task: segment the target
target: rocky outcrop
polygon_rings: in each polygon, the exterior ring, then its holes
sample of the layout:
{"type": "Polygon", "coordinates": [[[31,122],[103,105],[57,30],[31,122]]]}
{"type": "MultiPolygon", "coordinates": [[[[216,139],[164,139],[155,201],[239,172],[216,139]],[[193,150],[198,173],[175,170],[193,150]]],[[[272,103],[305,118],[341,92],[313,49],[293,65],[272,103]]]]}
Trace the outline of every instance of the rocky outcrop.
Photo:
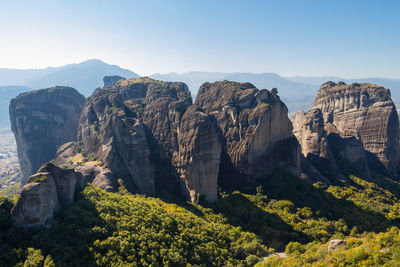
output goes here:
{"type": "Polygon", "coordinates": [[[330,252],[342,246],[346,245],[346,241],[342,239],[334,239],[330,241],[328,247],[328,251],[330,252]]]}
{"type": "Polygon", "coordinates": [[[16,225],[29,226],[50,226],[56,213],[72,204],[76,188],[77,183],[81,178],[80,174],[73,171],[74,170],[60,168],[50,163],[47,163],[40,168],[37,173],[29,177],[28,182],[20,191],[20,196],[16,204],[12,210],[12,220],[16,225]]]}
{"type": "Polygon", "coordinates": [[[65,169],[72,169],[76,172],[80,173],[82,177],[77,183],[77,188],[82,189],[89,183],[93,184],[94,186],[109,192],[116,192],[121,185],[119,183],[116,176],[114,174],[104,163],[92,155],[88,155],[84,149],[82,144],[74,142],[69,142],[59,147],[55,159],[53,163],[58,166],[65,169]]]}
{"type": "Polygon", "coordinates": [[[300,175],[300,151],[297,140],[292,133],[292,125],[287,115],[287,109],[284,103],[280,101],[275,88],[270,91],[265,89],[259,90],[249,83],[242,83],[224,81],[212,83],[205,83],[200,88],[195,103],[202,108],[204,112],[215,117],[224,141],[222,160],[220,168],[220,184],[224,189],[229,190],[245,185],[249,185],[256,180],[264,178],[269,175],[278,167],[284,165],[296,175],[300,175]]]}
{"type": "Polygon", "coordinates": [[[155,168],[154,163],[151,159],[151,147],[146,126],[125,106],[123,97],[116,88],[104,88],[95,92],[87,101],[81,116],[78,134],[78,138],[82,143],[87,154],[92,154],[107,165],[116,176],[121,178],[129,191],[134,192],[138,192],[149,195],[154,195],[154,190],[155,168]]]}
{"type": "Polygon", "coordinates": [[[71,169],[82,177],[76,183],[77,188],[83,188],[88,182],[107,191],[117,191],[122,184],[131,192],[144,194],[152,196],[164,190],[183,195],[189,200],[196,201],[203,197],[211,203],[217,199],[217,186],[221,184],[224,190],[230,190],[253,184],[269,175],[278,167],[285,166],[295,174],[299,174],[300,160],[298,143],[292,132],[292,126],[287,116],[287,109],[277,95],[277,90],[259,90],[249,83],[223,82],[207,83],[202,86],[194,106],[187,86],[179,82],[166,82],[143,78],[116,81],[117,78],[108,77],[104,79],[108,86],[97,90],[87,99],[80,118],[77,137],[78,142],[70,142],[60,146],[55,157],[54,164],[65,169],[71,169]],[[224,187],[224,182],[229,182],[231,186],[224,187]]]}
{"type": "Polygon", "coordinates": [[[104,76],[103,80],[104,86],[104,87],[108,87],[117,82],[121,80],[125,80],[125,78],[117,75],[112,75],[114,76],[104,76]]]}
{"type": "Polygon", "coordinates": [[[74,89],[67,87],[53,87],[53,88],[38,90],[22,94],[10,101],[10,115],[11,127],[15,137],[17,145],[20,167],[22,184],[26,183],[29,176],[36,172],[42,164],[53,159],[58,147],[66,142],[77,140],[76,139],[77,128],[80,115],[84,104],[85,98],[74,89]]]}
{"type": "Polygon", "coordinates": [[[320,87],[316,98],[313,107],[321,109],[326,123],[332,123],[339,131],[346,132],[353,131],[358,134],[360,139],[367,154],[368,163],[371,168],[381,171],[392,176],[396,176],[399,159],[399,121],[396,109],[391,97],[389,89],[374,84],[360,83],[355,83],[348,85],[341,83],[327,82],[320,87]]]}
{"type": "Polygon", "coordinates": [[[302,153],[309,163],[316,167],[321,174],[329,179],[337,179],[342,176],[334,158],[328,143],[328,137],[324,128],[324,119],[320,109],[313,109],[305,113],[301,111],[295,114],[291,119],[293,123],[293,132],[300,144],[302,153]]]}
{"type": "Polygon", "coordinates": [[[358,136],[356,131],[352,130],[342,131],[338,129],[331,123],[325,123],[322,112],[318,107],[305,113],[301,111],[295,114],[291,119],[293,123],[293,132],[299,141],[303,155],[307,161],[302,163],[303,173],[311,177],[313,174],[316,180],[321,180],[328,184],[339,180],[346,179],[342,172],[343,171],[347,172],[351,170],[355,174],[366,178],[370,177],[370,174],[366,158],[366,154],[363,148],[363,144],[358,136]],[[319,174],[313,173],[310,175],[307,171],[310,167],[306,164],[310,164],[318,170],[319,174]]]}
{"type": "Polygon", "coordinates": [[[190,199],[193,203],[203,195],[208,201],[213,202],[217,199],[217,182],[219,171],[221,150],[222,144],[218,134],[218,127],[213,117],[203,112],[200,107],[193,105],[187,109],[183,116],[179,126],[178,135],[178,150],[175,155],[173,162],[189,194],[190,199]]]}

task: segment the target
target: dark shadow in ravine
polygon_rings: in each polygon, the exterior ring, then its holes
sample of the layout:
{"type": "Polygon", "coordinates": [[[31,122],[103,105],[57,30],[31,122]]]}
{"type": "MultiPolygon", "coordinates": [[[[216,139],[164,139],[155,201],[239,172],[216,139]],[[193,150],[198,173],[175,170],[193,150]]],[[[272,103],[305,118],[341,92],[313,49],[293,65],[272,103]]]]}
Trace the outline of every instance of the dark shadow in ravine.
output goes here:
{"type": "Polygon", "coordinates": [[[370,210],[364,209],[356,205],[351,201],[343,199],[339,199],[325,190],[327,188],[317,188],[293,175],[281,168],[273,175],[264,180],[262,184],[264,192],[270,197],[279,200],[287,199],[293,202],[296,207],[309,207],[316,213],[320,214],[319,217],[324,217],[330,220],[335,220],[343,219],[350,229],[355,226],[362,231],[380,232],[395,224],[383,215],[370,210]]]}
{"type": "Polygon", "coordinates": [[[270,247],[272,247],[276,250],[284,250],[288,242],[292,241],[296,241],[304,243],[312,240],[305,234],[297,231],[296,231],[288,224],[275,214],[269,213],[259,207],[241,194],[237,193],[233,193],[221,199],[220,198],[213,208],[216,213],[221,213],[226,218],[228,223],[234,226],[240,226],[243,230],[255,233],[270,247]]]}
{"type": "Polygon", "coordinates": [[[13,260],[23,260],[24,254],[28,248],[40,249],[42,254],[45,258],[50,255],[56,266],[95,266],[97,265],[90,248],[96,240],[102,240],[108,237],[111,233],[99,233],[92,230],[94,226],[104,226],[104,221],[100,217],[93,203],[80,195],[74,204],[56,216],[56,221],[52,228],[48,229],[41,227],[37,227],[26,229],[12,227],[7,234],[7,244],[16,250],[25,251],[13,260]]]}

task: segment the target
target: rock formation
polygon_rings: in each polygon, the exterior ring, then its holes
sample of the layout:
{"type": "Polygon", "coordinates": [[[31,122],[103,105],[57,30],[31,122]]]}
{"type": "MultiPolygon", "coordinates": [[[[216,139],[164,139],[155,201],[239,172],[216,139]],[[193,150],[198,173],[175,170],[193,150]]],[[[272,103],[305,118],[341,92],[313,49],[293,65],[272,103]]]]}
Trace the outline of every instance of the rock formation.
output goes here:
{"type": "MultiPolygon", "coordinates": [[[[60,146],[55,156],[54,164],[79,175],[75,182],[78,189],[83,188],[88,182],[107,191],[117,191],[122,184],[131,192],[137,192],[152,196],[163,190],[182,195],[193,202],[203,197],[212,203],[217,197],[217,186],[221,185],[226,190],[232,190],[247,185],[252,185],[269,175],[278,167],[285,166],[295,174],[299,174],[300,160],[298,143],[292,132],[292,126],[287,116],[287,107],[280,101],[276,90],[259,90],[249,83],[223,82],[207,83],[202,86],[194,106],[187,86],[179,82],[166,82],[143,78],[120,80],[108,77],[104,79],[108,86],[97,90],[87,99],[80,118],[77,137],[78,142],[69,142],[60,146]],[[223,182],[230,182],[231,186],[225,186],[223,182]]],[[[40,183],[34,188],[31,184],[23,190],[24,195],[39,194],[34,190],[47,190],[50,183],[40,183]]],[[[52,216],[51,212],[40,217],[41,223],[52,216]]],[[[59,206],[49,207],[43,202],[51,211],[57,211],[59,206]]],[[[16,208],[15,217],[23,215],[18,215],[21,208],[16,208]]]]}
{"type": "Polygon", "coordinates": [[[31,226],[36,226],[41,225],[46,226],[50,226],[53,220],[54,214],[67,207],[72,204],[77,182],[80,178],[80,174],[75,172],[72,170],[64,170],[50,163],[47,163],[40,168],[36,174],[29,177],[27,184],[22,187],[18,201],[12,210],[12,220],[16,225],[31,226]]]}
{"type": "Polygon", "coordinates": [[[374,169],[383,171],[387,174],[393,176],[397,176],[397,169],[399,161],[399,122],[398,115],[389,90],[379,85],[363,83],[355,83],[348,85],[341,82],[338,83],[328,82],[321,86],[314,103],[313,108],[320,108],[323,114],[326,123],[331,123],[336,126],[339,131],[354,131],[358,133],[366,152],[369,166],[374,169]]]}
{"type": "Polygon", "coordinates": [[[10,101],[10,115],[11,127],[15,137],[17,145],[20,167],[22,184],[26,183],[29,176],[36,172],[42,164],[53,159],[58,147],[66,142],[77,140],[76,139],[77,128],[79,119],[85,100],[85,98],[74,89],[67,87],[53,87],[53,88],[38,90],[22,94],[10,101]]]}
{"type": "MultiPolygon", "coordinates": [[[[308,174],[304,169],[308,166],[303,166],[303,171],[311,180],[322,180],[328,184],[342,179],[346,179],[341,170],[347,170],[352,169],[354,173],[363,177],[368,178],[370,175],[362,142],[355,131],[341,131],[329,122],[325,124],[321,110],[318,107],[305,113],[301,111],[295,114],[291,119],[293,123],[293,132],[299,141],[303,154],[308,163],[312,164],[319,172],[319,175],[314,173],[308,174]]],[[[302,165],[308,164],[303,161],[302,165]]]]}
{"type": "Polygon", "coordinates": [[[389,90],[377,85],[367,84],[355,84],[347,85],[342,82],[338,83],[328,82],[322,85],[315,100],[313,109],[306,113],[300,112],[292,117],[294,132],[300,143],[304,157],[326,177],[332,181],[345,178],[342,173],[352,173],[364,178],[370,177],[372,170],[394,176],[397,172],[399,147],[399,125],[397,113],[390,96],[389,90]]]}
{"type": "Polygon", "coordinates": [[[117,82],[121,80],[125,80],[125,78],[117,75],[112,75],[114,76],[105,76],[103,79],[104,87],[108,87],[112,85],[112,84],[117,82]]]}
{"type": "Polygon", "coordinates": [[[186,110],[181,120],[178,132],[178,144],[179,148],[173,162],[190,195],[190,201],[195,202],[200,196],[204,196],[209,202],[214,202],[217,197],[217,181],[219,172],[220,158],[222,145],[218,133],[218,129],[213,117],[204,113],[198,106],[194,105],[186,110]]]}
{"type": "Polygon", "coordinates": [[[227,190],[231,190],[237,187],[250,184],[271,174],[273,170],[280,166],[284,165],[296,175],[300,175],[300,151],[297,140],[292,133],[292,125],[287,115],[287,109],[284,103],[280,101],[275,88],[270,91],[265,89],[259,90],[249,83],[242,83],[223,81],[212,83],[205,83],[200,88],[195,103],[199,106],[208,114],[214,116],[224,139],[224,144],[220,174],[220,186],[227,190]]]}
{"type": "Polygon", "coordinates": [[[330,252],[338,248],[338,247],[346,245],[346,241],[342,239],[334,239],[330,241],[328,247],[328,252],[330,252]]]}
{"type": "Polygon", "coordinates": [[[59,147],[55,159],[53,163],[58,166],[65,169],[74,169],[74,171],[80,173],[82,177],[77,183],[77,187],[81,189],[85,187],[89,183],[90,183],[97,187],[106,191],[112,192],[116,192],[120,185],[117,178],[114,174],[103,162],[98,160],[92,155],[88,155],[81,144],[74,142],[69,142],[59,147]]]}
{"type": "Polygon", "coordinates": [[[133,192],[138,192],[150,195],[154,195],[154,178],[155,166],[151,159],[150,141],[147,135],[147,131],[145,125],[136,118],[134,113],[130,112],[125,105],[121,94],[115,89],[104,88],[106,89],[97,90],[87,101],[81,116],[78,134],[78,139],[82,142],[87,154],[92,154],[107,165],[113,171],[116,176],[121,177],[127,189],[133,192]]]}

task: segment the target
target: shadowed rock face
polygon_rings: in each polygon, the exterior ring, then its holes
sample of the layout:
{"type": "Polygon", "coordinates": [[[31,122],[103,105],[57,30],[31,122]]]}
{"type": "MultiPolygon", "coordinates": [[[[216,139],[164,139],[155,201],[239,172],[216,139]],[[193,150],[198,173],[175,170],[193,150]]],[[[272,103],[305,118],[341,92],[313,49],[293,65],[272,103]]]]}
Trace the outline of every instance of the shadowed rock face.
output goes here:
{"type": "Polygon", "coordinates": [[[313,109],[305,113],[301,111],[295,114],[291,119],[293,123],[293,132],[300,144],[302,153],[307,160],[313,165],[326,177],[332,179],[337,179],[342,176],[334,158],[328,143],[328,138],[324,126],[324,121],[322,113],[320,109],[313,109]]]}
{"type": "Polygon", "coordinates": [[[108,87],[112,85],[112,84],[117,82],[121,80],[125,80],[125,78],[117,75],[113,75],[115,76],[105,76],[103,79],[104,87],[108,87]]]}
{"type": "Polygon", "coordinates": [[[242,83],[223,81],[224,82],[206,83],[200,87],[195,103],[201,107],[206,113],[215,117],[224,141],[223,156],[220,171],[220,185],[228,190],[268,176],[277,166],[284,165],[297,175],[300,175],[300,157],[298,143],[292,132],[292,126],[287,116],[287,108],[277,95],[276,88],[269,91],[265,89],[259,90],[249,83],[242,83]]]}
{"type": "Polygon", "coordinates": [[[67,207],[73,203],[73,199],[77,183],[81,178],[80,174],[75,172],[72,170],[64,170],[50,163],[47,163],[40,168],[37,173],[29,177],[28,182],[20,191],[21,195],[16,204],[12,210],[12,220],[16,225],[31,226],[43,225],[44,226],[50,226],[53,220],[54,214],[67,207]]]}
{"type": "Polygon", "coordinates": [[[36,172],[41,165],[54,157],[58,147],[66,142],[77,140],[76,139],[77,128],[80,115],[84,104],[85,98],[74,89],[67,87],[53,87],[53,88],[38,90],[22,94],[10,101],[10,118],[12,130],[16,139],[21,173],[22,184],[26,183],[29,176],[36,172]]]}
{"type": "Polygon", "coordinates": [[[344,131],[352,130],[358,133],[363,144],[364,148],[367,152],[368,163],[370,167],[385,172],[389,175],[393,176],[397,176],[397,168],[399,161],[399,121],[397,112],[394,103],[392,102],[389,90],[378,85],[363,83],[355,83],[348,85],[340,83],[327,82],[320,87],[316,98],[313,107],[321,109],[326,123],[332,123],[340,131],[344,131]]]}
{"type": "MultiPolygon", "coordinates": [[[[178,82],[165,82],[144,78],[120,80],[96,91],[86,102],[80,118],[78,133],[78,142],[69,142],[58,148],[54,164],[80,174],[80,178],[76,183],[76,188],[83,188],[87,182],[108,191],[117,191],[121,183],[130,191],[154,196],[160,189],[186,196],[190,201],[195,201],[202,197],[211,202],[217,199],[217,183],[231,182],[225,189],[229,190],[252,184],[270,174],[276,168],[283,165],[299,175],[300,159],[297,139],[291,134],[292,127],[287,115],[287,108],[280,100],[275,89],[271,91],[256,89],[252,84],[228,82],[207,83],[203,85],[196,101],[197,105],[193,105],[189,90],[185,84],[178,82]]],[[[36,191],[27,188],[25,195],[36,191]]],[[[58,207],[50,207],[52,211],[58,207]]]]}
{"type": "Polygon", "coordinates": [[[290,168],[294,173],[299,174],[299,153],[297,141],[291,132],[291,124],[287,117],[287,108],[279,99],[276,91],[258,90],[253,85],[230,82],[220,82],[203,85],[196,102],[199,105],[193,105],[189,90],[185,84],[158,81],[147,78],[121,80],[103,89],[97,90],[93,96],[89,98],[81,118],[79,137],[88,153],[94,153],[102,161],[119,177],[133,177],[123,181],[129,190],[153,195],[160,188],[171,187],[172,191],[179,191],[174,184],[178,183],[189,200],[194,201],[202,195],[209,201],[215,201],[218,177],[222,177],[221,170],[229,169],[222,181],[233,173],[236,180],[230,180],[233,188],[269,175],[275,168],[283,164],[290,168]],[[135,151],[141,151],[140,156],[136,156],[135,151]]]}
{"type": "Polygon", "coordinates": [[[336,128],[336,126],[329,122],[325,124],[322,112],[318,107],[305,113],[301,111],[297,113],[291,118],[294,127],[293,132],[299,141],[302,151],[302,153],[307,161],[302,163],[303,173],[309,176],[308,178],[314,180],[321,180],[328,184],[345,178],[341,170],[351,170],[356,174],[367,179],[370,175],[369,170],[363,145],[356,131],[352,130],[342,131],[336,128]],[[319,171],[319,174],[310,171],[309,163],[319,171]]]}
{"type": "Polygon", "coordinates": [[[190,200],[194,203],[200,196],[204,196],[208,201],[213,202],[217,199],[217,181],[219,172],[220,158],[222,145],[218,133],[217,125],[213,117],[204,113],[198,106],[194,105],[188,108],[184,114],[180,123],[178,134],[178,150],[174,155],[173,163],[189,194],[190,200]]]}
{"type": "Polygon", "coordinates": [[[151,160],[150,141],[148,137],[146,128],[127,108],[124,103],[122,96],[117,89],[107,89],[97,90],[87,101],[80,120],[78,135],[78,139],[82,142],[87,154],[93,154],[110,168],[116,176],[121,177],[127,189],[133,192],[138,192],[150,195],[154,195],[154,164],[151,160]]]}

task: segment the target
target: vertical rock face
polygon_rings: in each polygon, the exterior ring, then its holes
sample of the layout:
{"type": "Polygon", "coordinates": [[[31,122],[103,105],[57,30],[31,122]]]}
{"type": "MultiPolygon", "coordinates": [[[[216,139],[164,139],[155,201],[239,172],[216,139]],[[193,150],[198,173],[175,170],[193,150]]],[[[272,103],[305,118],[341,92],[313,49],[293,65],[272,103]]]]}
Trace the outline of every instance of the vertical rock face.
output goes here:
{"type": "MultiPolygon", "coordinates": [[[[224,181],[229,185],[224,188],[228,190],[247,185],[251,185],[270,174],[278,167],[284,165],[296,174],[299,174],[300,160],[298,143],[292,132],[292,126],[287,116],[287,107],[280,101],[276,90],[259,90],[249,83],[223,82],[207,83],[202,86],[194,106],[187,86],[179,82],[166,82],[143,78],[120,80],[108,77],[105,81],[108,86],[97,90],[86,102],[80,118],[77,136],[79,142],[69,142],[59,147],[54,163],[63,168],[68,168],[80,175],[80,179],[76,183],[76,188],[82,188],[87,182],[108,191],[116,191],[122,183],[129,191],[152,195],[165,189],[176,194],[182,194],[192,201],[197,201],[201,196],[211,202],[216,200],[218,183],[224,187],[224,181]]],[[[26,188],[24,195],[43,195],[42,191],[48,190],[51,180],[48,182],[26,188]]],[[[57,206],[49,206],[41,200],[49,210],[58,210],[57,206]]],[[[52,110],[46,110],[41,117],[49,117],[52,110]]],[[[40,216],[40,218],[50,218],[52,213],[40,216]]]]}
{"type": "Polygon", "coordinates": [[[44,163],[52,159],[55,155],[57,148],[65,142],[76,140],[77,127],[80,115],[84,104],[85,98],[74,89],[67,87],[55,87],[53,88],[38,90],[22,94],[10,101],[10,118],[12,130],[16,139],[21,173],[22,184],[26,183],[29,176],[36,172],[39,167],[44,163]]]}
{"type": "Polygon", "coordinates": [[[101,90],[97,90],[87,101],[80,120],[78,135],[78,139],[82,142],[87,153],[95,154],[97,158],[103,162],[119,177],[121,177],[125,185],[130,191],[143,193],[149,195],[154,195],[154,164],[151,160],[150,142],[148,137],[146,128],[125,105],[122,96],[115,88],[111,89],[106,88],[101,90]]]}
{"type": "Polygon", "coordinates": [[[328,137],[324,128],[325,125],[322,113],[320,109],[313,109],[305,113],[301,111],[295,114],[291,119],[293,123],[293,132],[300,144],[302,152],[305,158],[319,170],[326,178],[336,179],[340,176],[340,172],[332,153],[328,143],[328,137]]]}
{"type": "Polygon", "coordinates": [[[173,160],[181,179],[182,179],[192,202],[196,201],[200,196],[204,196],[209,202],[214,202],[217,197],[217,181],[219,172],[220,158],[222,145],[218,133],[217,125],[212,117],[206,114],[198,106],[194,105],[187,109],[182,118],[178,132],[178,149],[173,160]]]}
{"type": "Polygon", "coordinates": [[[300,157],[298,143],[292,132],[292,126],[287,115],[287,108],[279,99],[276,89],[268,90],[259,90],[249,83],[242,83],[223,81],[224,82],[206,83],[200,87],[195,103],[201,107],[206,113],[215,117],[224,140],[223,160],[220,172],[220,181],[222,186],[228,189],[244,183],[262,178],[268,175],[279,166],[284,165],[298,176],[300,172],[300,157]]]}
{"type": "Polygon", "coordinates": [[[399,120],[395,106],[391,99],[390,92],[388,89],[374,84],[358,83],[349,84],[328,82],[322,85],[315,100],[313,107],[321,109],[326,123],[329,122],[336,126],[339,131],[345,131],[352,130],[358,133],[366,151],[369,165],[375,169],[383,171],[392,176],[397,176],[397,168],[399,161],[399,120]]]}
{"type": "MultiPolygon", "coordinates": [[[[321,110],[318,108],[305,112],[301,111],[297,113],[291,118],[294,127],[293,132],[299,141],[301,147],[302,153],[308,162],[314,166],[323,176],[323,178],[320,177],[316,180],[322,180],[329,183],[342,179],[346,179],[341,170],[350,170],[355,174],[359,175],[367,179],[370,175],[369,170],[363,145],[356,131],[352,130],[342,131],[336,128],[336,126],[329,122],[325,124],[321,110]]],[[[303,172],[307,173],[308,166],[303,166],[303,172]]],[[[302,165],[308,165],[305,161],[302,165]]],[[[318,176],[314,174],[310,175],[318,176]]]]}
{"type": "Polygon", "coordinates": [[[28,182],[20,191],[21,195],[12,211],[12,220],[16,225],[31,226],[41,225],[48,226],[52,223],[54,214],[67,207],[72,204],[77,182],[80,178],[80,174],[75,172],[72,170],[64,170],[52,164],[49,163],[42,166],[37,173],[29,177],[28,182]]]}

